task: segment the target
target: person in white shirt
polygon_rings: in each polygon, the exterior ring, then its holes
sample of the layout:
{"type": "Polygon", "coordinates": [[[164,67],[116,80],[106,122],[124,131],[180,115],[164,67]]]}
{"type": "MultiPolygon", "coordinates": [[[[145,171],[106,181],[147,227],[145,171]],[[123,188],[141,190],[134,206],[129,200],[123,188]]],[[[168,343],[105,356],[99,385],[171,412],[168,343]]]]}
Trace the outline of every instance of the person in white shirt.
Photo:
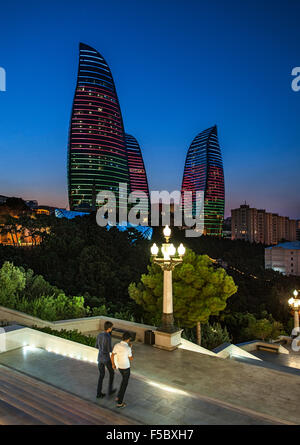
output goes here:
{"type": "Polygon", "coordinates": [[[122,380],[117,398],[116,399],[117,403],[117,407],[122,408],[126,406],[126,402],[123,402],[124,396],[128,383],[130,375],[130,362],[133,358],[130,340],[131,340],[131,336],[129,332],[125,332],[122,337],[122,341],[114,346],[111,356],[112,368],[116,370],[116,361],[120,372],[122,376],[122,380]]]}

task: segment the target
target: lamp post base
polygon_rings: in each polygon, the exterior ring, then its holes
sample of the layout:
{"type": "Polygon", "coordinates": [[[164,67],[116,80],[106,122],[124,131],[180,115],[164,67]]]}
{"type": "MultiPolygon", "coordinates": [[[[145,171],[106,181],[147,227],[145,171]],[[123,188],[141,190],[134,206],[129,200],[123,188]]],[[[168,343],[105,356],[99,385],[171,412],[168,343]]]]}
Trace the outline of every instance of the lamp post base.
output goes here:
{"type": "Polygon", "coordinates": [[[171,333],[173,333],[179,331],[180,329],[174,326],[174,318],[172,313],[168,314],[164,313],[162,315],[161,325],[156,329],[162,332],[171,333]]]}
{"type": "Polygon", "coordinates": [[[176,349],[180,346],[181,342],[181,334],[183,330],[177,328],[177,329],[173,327],[175,331],[169,332],[167,332],[158,328],[156,328],[158,329],[153,331],[155,335],[155,343],[153,346],[157,348],[172,351],[176,349]]]}

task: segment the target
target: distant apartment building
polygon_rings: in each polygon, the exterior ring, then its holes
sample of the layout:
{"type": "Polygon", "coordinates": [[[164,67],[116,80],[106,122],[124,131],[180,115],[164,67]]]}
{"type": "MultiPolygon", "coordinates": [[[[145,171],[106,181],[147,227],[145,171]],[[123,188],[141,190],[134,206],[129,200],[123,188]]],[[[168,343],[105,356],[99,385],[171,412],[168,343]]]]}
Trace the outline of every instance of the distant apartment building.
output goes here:
{"type": "Polygon", "coordinates": [[[281,243],[275,246],[267,247],[265,250],[265,269],[272,269],[276,271],[280,272],[286,275],[296,275],[300,276],[300,241],[296,241],[290,242],[281,243]]]}
{"type": "Polygon", "coordinates": [[[232,232],[231,237],[233,240],[237,239],[241,239],[252,242],[258,242],[257,210],[250,208],[247,204],[241,205],[239,209],[231,210],[231,230],[232,232]]]}
{"type": "Polygon", "coordinates": [[[276,244],[283,240],[288,241],[296,241],[296,220],[290,220],[289,217],[284,217],[273,213],[269,213],[262,209],[249,208],[249,205],[245,204],[240,206],[240,208],[231,210],[231,240],[240,239],[252,242],[267,244],[276,244]]]}

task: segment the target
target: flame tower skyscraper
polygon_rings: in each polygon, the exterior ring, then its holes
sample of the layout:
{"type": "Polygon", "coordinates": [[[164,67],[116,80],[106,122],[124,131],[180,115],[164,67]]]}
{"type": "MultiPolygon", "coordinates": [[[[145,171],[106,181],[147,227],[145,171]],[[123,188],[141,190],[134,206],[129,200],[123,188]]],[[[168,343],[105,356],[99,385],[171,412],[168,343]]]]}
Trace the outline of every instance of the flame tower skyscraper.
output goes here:
{"type": "MultiPolygon", "coordinates": [[[[79,65],[76,89],[73,103],[71,120],[69,132],[68,159],[68,184],[69,204],[71,210],[91,210],[95,204],[96,195],[99,191],[108,190],[119,194],[119,183],[125,183],[130,188],[128,161],[122,115],[114,82],[109,66],[100,53],[86,44],[80,43],[79,52],[79,65]]],[[[126,193],[121,189],[118,206],[125,205],[126,193]]]]}
{"type": "Polygon", "coordinates": [[[149,191],[147,177],[141,149],[137,140],[132,136],[128,134],[125,134],[125,139],[127,151],[128,163],[130,182],[130,191],[141,191],[145,193],[149,200],[149,191]]]}
{"type": "Polygon", "coordinates": [[[204,204],[204,235],[222,236],[222,225],[224,217],[225,195],[224,180],[224,176],[221,151],[218,140],[217,127],[215,126],[205,130],[197,135],[192,142],[188,150],[185,163],[182,185],[182,192],[187,191],[192,191],[192,202],[183,201],[183,206],[187,208],[190,207],[190,213],[195,217],[196,211],[196,191],[203,192],[204,204]]]}

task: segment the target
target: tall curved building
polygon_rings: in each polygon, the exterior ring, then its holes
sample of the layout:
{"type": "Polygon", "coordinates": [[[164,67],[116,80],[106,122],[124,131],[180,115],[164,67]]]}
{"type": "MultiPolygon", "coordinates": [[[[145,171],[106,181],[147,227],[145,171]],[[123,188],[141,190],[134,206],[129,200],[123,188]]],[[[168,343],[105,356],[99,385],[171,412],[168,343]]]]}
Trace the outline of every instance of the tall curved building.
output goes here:
{"type": "Polygon", "coordinates": [[[147,177],[144,163],[141,150],[137,140],[132,136],[125,133],[125,139],[127,151],[129,173],[130,183],[130,190],[131,192],[135,191],[139,197],[139,192],[142,192],[146,194],[148,199],[148,203],[144,210],[148,212],[150,208],[149,191],[147,177]]]}
{"type": "MultiPolygon", "coordinates": [[[[102,190],[109,190],[119,194],[119,183],[125,183],[129,185],[129,172],[122,115],[111,71],[105,59],[93,48],[80,42],[79,53],[79,65],[76,89],[73,103],[71,120],[69,132],[68,161],[68,189],[70,210],[90,211],[94,206],[97,193],[102,190]]],[[[122,206],[127,196],[122,190],[122,196],[118,205],[122,206]]]]}
{"type": "Polygon", "coordinates": [[[196,191],[203,191],[204,195],[204,234],[209,235],[218,236],[222,236],[222,227],[224,216],[225,197],[224,176],[221,151],[219,145],[217,131],[217,127],[215,126],[205,130],[197,135],[192,142],[187,153],[182,184],[182,194],[185,190],[192,191],[192,202],[185,202],[183,197],[182,202],[185,208],[190,210],[194,217],[196,213],[196,191]]]}
{"type": "Polygon", "coordinates": [[[145,192],[149,198],[149,191],[147,177],[143,159],[141,150],[137,140],[132,136],[125,133],[125,139],[127,151],[128,163],[130,182],[130,190],[132,191],[139,190],[145,192]]]}

